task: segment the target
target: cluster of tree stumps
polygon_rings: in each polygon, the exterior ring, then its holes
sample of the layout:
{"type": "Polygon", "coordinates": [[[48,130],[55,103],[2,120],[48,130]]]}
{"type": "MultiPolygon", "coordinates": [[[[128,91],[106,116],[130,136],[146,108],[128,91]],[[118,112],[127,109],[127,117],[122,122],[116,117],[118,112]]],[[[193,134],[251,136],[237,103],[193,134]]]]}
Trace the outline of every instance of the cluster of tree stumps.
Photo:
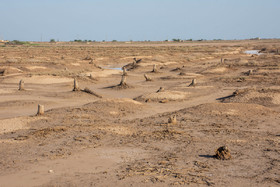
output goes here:
{"type": "MultiPolygon", "coordinates": [[[[81,91],[95,96],[99,98],[102,98],[102,96],[96,93],[92,90],[86,87],[87,88],[81,89],[80,88],[78,82],[78,81],[75,77],[74,79],[73,90],[71,91],[76,92],[77,92],[81,91]]],[[[39,116],[44,115],[45,109],[44,105],[38,104],[38,108],[36,116],[39,116]]],[[[19,85],[18,90],[21,91],[26,91],[25,87],[25,83],[23,79],[22,78],[19,82],[19,85]]],[[[125,83],[125,79],[123,82],[124,82],[123,84],[125,83]]]]}
{"type": "MultiPolygon", "coordinates": [[[[133,61],[134,59],[133,63],[127,65],[122,68],[123,71],[121,76],[121,80],[119,84],[111,87],[121,89],[133,88],[133,86],[128,85],[127,80],[128,75],[129,73],[127,72],[137,67],[139,67],[139,63],[143,60],[134,58],[133,61]]],[[[102,96],[98,94],[89,88],[87,87],[83,89],[80,88],[78,82],[77,78],[74,78],[73,87],[72,91],[75,92],[84,92],[95,96],[99,98],[102,98],[102,96]]],[[[18,90],[21,91],[25,91],[25,84],[24,80],[20,80],[18,90]]],[[[38,108],[37,115],[43,115],[44,113],[44,106],[40,104],[39,103],[38,108]]],[[[152,70],[151,69],[150,73],[159,73],[157,66],[157,64],[154,64],[152,70]]],[[[145,81],[153,81],[153,78],[149,76],[149,75],[145,73],[144,75],[145,81]]],[[[195,87],[197,83],[196,79],[193,79],[191,83],[187,86],[190,87],[195,87]]],[[[163,92],[165,88],[161,87],[160,88],[157,92],[163,92]]],[[[94,59],[87,57],[86,56],[86,60],[90,60],[92,64],[93,60],[94,59]]],[[[94,79],[92,75],[92,74],[89,75],[90,79],[94,79]]],[[[251,71],[247,73],[250,75],[253,72],[251,71]]],[[[222,57],[221,62],[222,64],[224,61],[222,57]]]]}

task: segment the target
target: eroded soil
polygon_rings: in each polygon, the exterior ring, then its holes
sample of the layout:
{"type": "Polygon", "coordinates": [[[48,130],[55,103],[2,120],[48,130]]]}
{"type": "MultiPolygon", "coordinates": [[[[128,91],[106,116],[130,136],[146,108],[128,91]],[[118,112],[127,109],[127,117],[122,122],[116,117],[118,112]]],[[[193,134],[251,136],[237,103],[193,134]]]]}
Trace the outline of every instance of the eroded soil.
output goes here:
{"type": "Polygon", "coordinates": [[[189,43],[108,43],[78,44],[61,43],[53,44],[42,43],[34,46],[0,46],[0,186],[159,186],[182,185],[199,186],[280,186],[280,54],[276,53],[280,46],[279,40],[244,41],[197,42],[189,43]],[[222,146],[229,148],[231,156],[230,160],[220,160],[215,157],[215,151],[222,146]],[[45,114],[36,116],[38,103],[45,106],[45,114]],[[262,55],[250,55],[243,53],[247,50],[261,50],[262,55]],[[126,84],[121,84],[123,65],[127,69],[126,84]],[[78,81],[80,91],[73,91],[74,78],[78,81]],[[168,123],[168,119],[176,114],[177,124],[168,123]],[[18,90],[20,80],[24,80],[24,90],[18,90]],[[144,74],[152,80],[146,81],[144,74]],[[153,72],[154,64],[158,70],[153,72]],[[190,86],[194,78],[196,83],[190,86]]]}

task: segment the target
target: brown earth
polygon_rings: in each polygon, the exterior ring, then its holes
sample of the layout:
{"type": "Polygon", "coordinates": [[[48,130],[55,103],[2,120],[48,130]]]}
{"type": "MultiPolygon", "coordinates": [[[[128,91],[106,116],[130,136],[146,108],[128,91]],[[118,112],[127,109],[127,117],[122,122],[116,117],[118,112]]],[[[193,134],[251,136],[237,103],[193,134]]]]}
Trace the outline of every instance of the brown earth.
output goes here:
{"type": "Polygon", "coordinates": [[[41,43],[25,46],[0,46],[0,186],[168,186],[172,185],[195,186],[280,186],[280,55],[276,53],[280,46],[280,40],[249,41],[169,42],[95,43],[91,44],[67,43],[41,43]],[[119,85],[123,74],[120,68],[128,64],[126,86],[119,85]],[[247,50],[262,50],[263,55],[250,55],[243,53],[247,50]],[[45,111],[44,115],[36,116],[38,104],[44,105],[45,111]],[[80,91],[73,91],[74,77],[78,82],[80,91]],[[24,80],[24,90],[18,90],[19,80],[24,80]],[[177,123],[168,123],[170,116],[176,116],[177,123]],[[217,152],[224,145],[229,150],[222,153],[217,152]],[[196,79],[196,86],[188,87],[193,79],[196,79]],[[145,81],[144,74],[148,75],[153,81],[145,81]],[[156,63],[157,73],[151,72],[156,63]],[[136,63],[134,59],[143,59],[136,63]]]}

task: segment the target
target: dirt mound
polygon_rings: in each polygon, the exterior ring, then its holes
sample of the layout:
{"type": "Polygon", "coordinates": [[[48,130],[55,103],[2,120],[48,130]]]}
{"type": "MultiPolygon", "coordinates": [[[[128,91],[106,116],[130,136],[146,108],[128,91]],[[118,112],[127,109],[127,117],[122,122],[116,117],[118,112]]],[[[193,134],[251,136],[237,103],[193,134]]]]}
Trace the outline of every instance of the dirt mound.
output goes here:
{"type": "Polygon", "coordinates": [[[216,74],[223,73],[227,72],[229,69],[225,67],[216,67],[212,69],[208,69],[203,72],[204,73],[212,73],[216,74]]]}
{"type": "Polygon", "coordinates": [[[89,77],[91,76],[93,78],[102,78],[109,77],[115,74],[119,74],[123,71],[119,70],[111,69],[98,69],[100,68],[96,69],[97,70],[90,72],[82,73],[78,76],[82,77],[84,76],[89,77]]]}
{"type": "Polygon", "coordinates": [[[229,150],[227,146],[223,146],[219,148],[216,150],[216,153],[215,158],[222,160],[230,160],[231,158],[230,150],[229,150]]]}
{"type": "Polygon", "coordinates": [[[6,119],[0,120],[0,134],[9,132],[24,129],[28,129],[29,127],[29,123],[37,121],[37,120],[46,119],[46,117],[39,117],[35,118],[29,117],[17,117],[19,118],[6,119]]]}
{"type": "Polygon", "coordinates": [[[23,71],[17,68],[13,67],[8,67],[2,66],[0,69],[0,76],[4,76],[12,74],[16,74],[24,72],[23,71]]]}
{"type": "Polygon", "coordinates": [[[194,107],[188,109],[190,112],[195,113],[198,115],[200,114],[214,116],[218,117],[227,116],[235,116],[244,117],[251,116],[268,114],[273,112],[274,111],[266,107],[256,104],[236,103],[210,103],[208,104],[204,104],[194,107]]]}
{"type": "Polygon", "coordinates": [[[73,81],[73,79],[64,77],[50,76],[31,76],[33,77],[15,78],[8,78],[3,81],[5,83],[18,83],[20,79],[24,79],[25,83],[34,84],[55,84],[71,82],[73,81]]]}
{"type": "Polygon", "coordinates": [[[15,91],[11,89],[7,89],[3,88],[5,89],[0,89],[0,94],[9,94],[15,92],[15,91]]]}
{"type": "MultiPolygon", "coordinates": [[[[8,107],[6,106],[13,107],[19,107],[31,105],[36,105],[38,101],[32,100],[10,100],[12,101],[8,101],[0,102],[0,107],[8,107]]],[[[1,94],[1,89],[0,92],[1,94]]]]}
{"type": "Polygon", "coordinates": [[[56,109],[52,110],[46,114],[53,116],[54,115],[59,115],[63,114],[65,117],[70,116],[74,114],[75,118],[86,119],[90,119],[96,121],[100,121],[112,119],[128,116],[136,113],[143,109],[143,104],[138,102],[131,99],[123,98],[125,99],[105,99],[99,100],[95,102],[84,105],[78,108],[70,108],[56,109]]]}
{"type": "Polygon", "coordinates": [[[223,99],[222,98],[222,102],[227,103],[252,103],[261,105],[266,106],[276,105],[280,105],[280,90],[278,89],[240,89],[242,90],[238,90],[231,96],[229,96],[223,99]]]}
{"type": "Polygon", "coordinates": [[[140,97],[135,98],[135,100],[140,101],[150,101],[157,102],[165,100],[172,101],[178,101],[186,99],[189,94],[190,93],[185,92],[175,91],[162,91],[164,92],[151,93],[139,96],[140,97]]]}
{"type": "Polygon", "coordinates": [[[163,76],[165,77],[160,77],[160,79],[165,80],[169,80],[182,79],[186,79],[186,77],[184,76],[163,76]]]}
{"type": "Polygon", "coordinates": [[[115,116],[119,116],[126,115],[126,113],[134,113],[142,109],[143,108],[143,104],[139,102],[133,100],[131,99],[126,98],[122,99],[110,99],[100,100],[96,102],[89,104],[88,104],[83,107],[88,108],[95,109],[99,109],[99,112],[109,113],[110,115],[115,116]]]}
{"type": "Polygon", "coordinates": [[[120,83],[120,84],[113,86],[106,87],[106,88],[110,88],[116,90],[121,90],[125,89],[136,88],[134,86],[126,84],[127,83],[124,84],[120,83]]]}
{"type": "MultiPolygon", "coordinates": [[[[197,122],[202,123],[209,124],[213,124],[216,129],[217,123],[222,124],[221,128],[222,127],[230,126],[234,122],[235,125],[239,123],[243,125],[245,121],[248,121],[248,119],[254,119],[254,120],[258,119],[262,120],[267,119],[274,115],[279,115],[279,113],[271,109],[264,106],[255,104],[239,103],[208,103],[206,104],[202,104],[194,107],[186,108],[176,111],[163,113],[158,115],[146,118],[143,121],[143,123],[148,124],[165,124],[168,122],[168,118],[173,115],[176,115],[176,120],[179,125],[190,125],[190,123],[197,124],[197,122]]],[[[209,129],[209,131],[216,131],[213,129],[209,129]]]]}
{"type": "Polygon", "coordinates": [[[25,68],[29,70],[41,70],[39,69],[43,70],[47,69],[47,67],[41,66],[26,66],[25,68]]]}

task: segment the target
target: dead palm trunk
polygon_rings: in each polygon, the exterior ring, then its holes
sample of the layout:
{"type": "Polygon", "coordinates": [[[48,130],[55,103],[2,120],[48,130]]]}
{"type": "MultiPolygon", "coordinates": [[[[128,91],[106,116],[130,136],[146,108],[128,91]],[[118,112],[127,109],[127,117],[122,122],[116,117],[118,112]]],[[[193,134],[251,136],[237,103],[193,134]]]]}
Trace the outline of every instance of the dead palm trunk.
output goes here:
{"type": "Polygon", "coordinates": [[[75,77],[74,82],[74,86],[73,91],[79,91],[80,89],[79,88],[77,79],[75,77]]]}
{"type": "Polygon", "coordinates": [[[188,86],[191,87],[191,86],[195,87],[196,83],[196,79],[193,79],[190,85],[188,86]]]}
{"type": "Polygon", "coordinates": [[[24,90],[24,80],[20,80],[19,85],[19,90],[24,90]]]}
{"type": "Polygon", "coordinates": [[[177,123],[176,115],[173,115],[169,117],[168,122],[170,124],[176,125],[177,123]]]}
{"type": "Polygon", "coordinates": [[[44,113],[44,106],[39,104],[38,107],[37,115],[43,115],[44,113]]]}
{"type": "Polygon", "coordinates": [[[157,68],[156,64],[154,64],[152,72],[154,73],[158,72],[157,69],[157,68]]]}
{"type": "Polygon", "coordinates": [[[152,81],[153,80],[149,77],[147,76],[149,75],[144,74],[144,76],[147,82],[148,81],[152,81]]]}
{"type": "Polygon", "coordinates": [[[119,85],[122,86],[126,86],[127,85],[126,80],[126,76],[122,75],[122,77],[121,81],[119,85]]]}
{"type": "Polygon", "coordinates": [[[253,74],[253,70],[249,70],[247,73],[248,77],[249,76],[253,74]]]}
{"type": "Polygon", "coordinates": [[[125,67],[123,67],[123,74],[121,75],[126,76],[127,76],[127,72],[125,67]]]}

